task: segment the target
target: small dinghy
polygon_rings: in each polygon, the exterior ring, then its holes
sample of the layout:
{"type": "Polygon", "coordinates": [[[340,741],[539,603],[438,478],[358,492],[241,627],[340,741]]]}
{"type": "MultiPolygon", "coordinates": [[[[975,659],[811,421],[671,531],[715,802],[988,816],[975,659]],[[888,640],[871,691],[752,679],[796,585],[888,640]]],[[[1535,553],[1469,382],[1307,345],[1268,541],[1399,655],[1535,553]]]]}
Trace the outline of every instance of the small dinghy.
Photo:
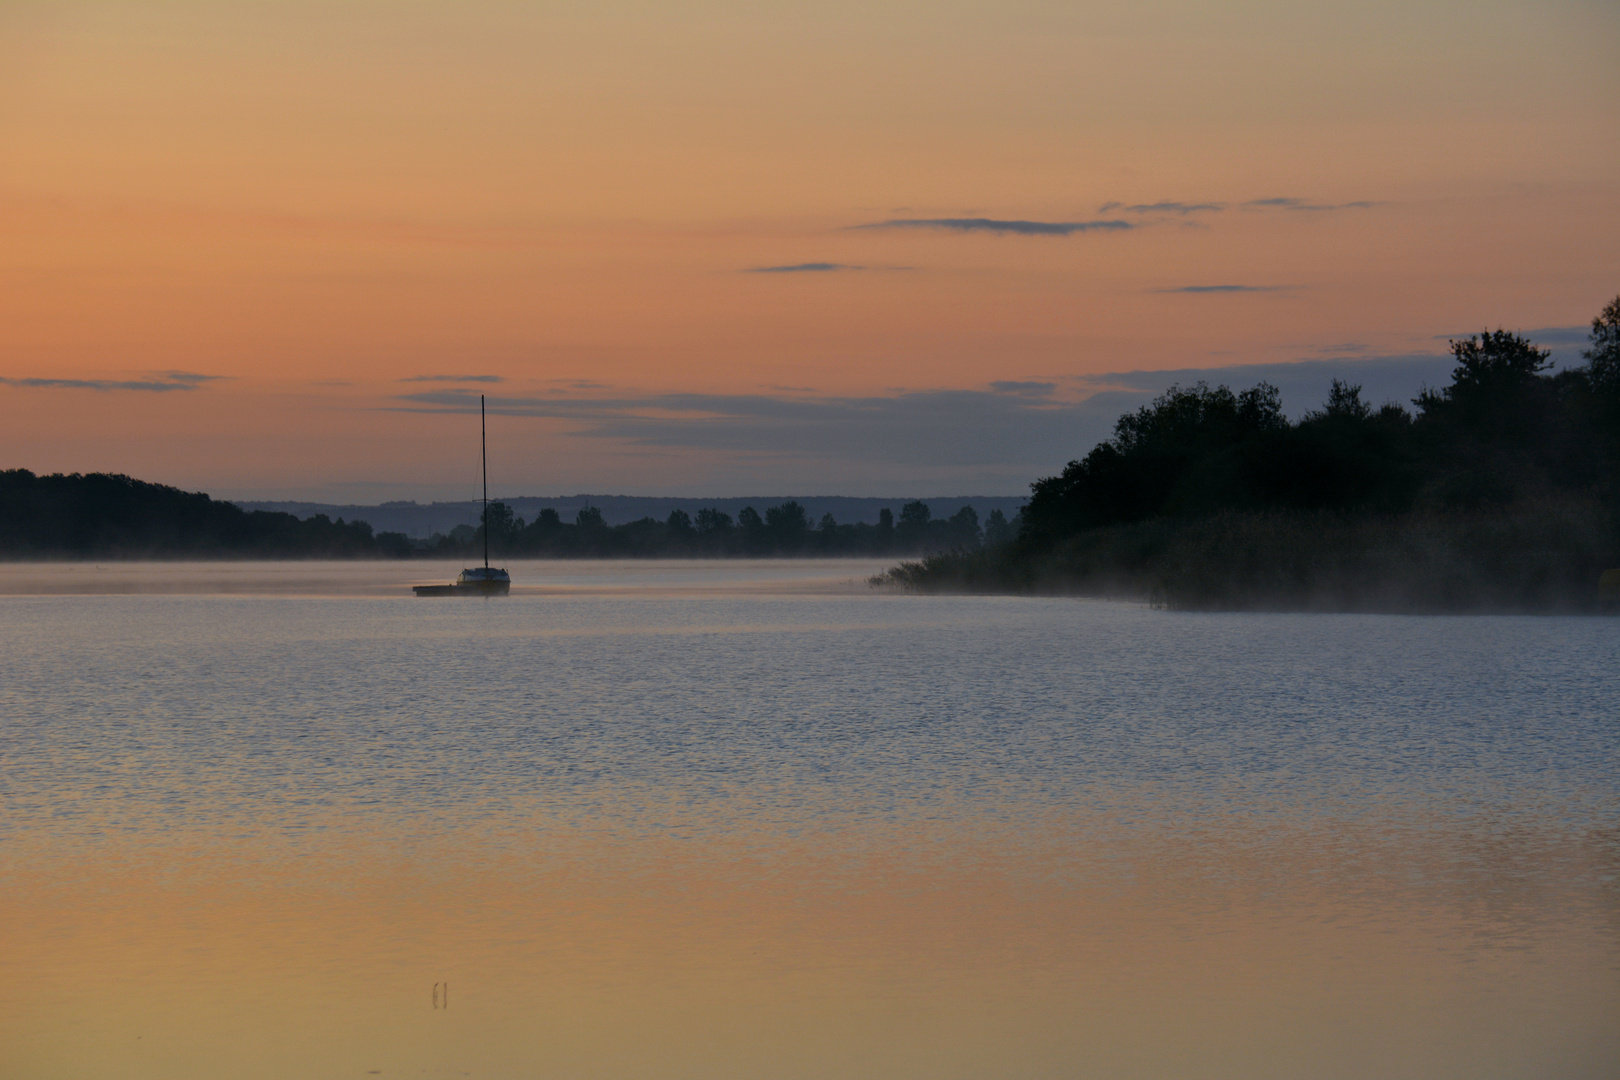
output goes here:
{"type": "Polygon", "coordinates": [[[491,568],[489,564],[488,493],[487,480],[487,441],[484,396],[480,395],[481,449],[483,476],[484,565],[480,568],[463,569],[454,583],[441,585],[433,584],[412,586],[417,597],[463,596],[496,596],[510,594],[511,578],[505,569],[491,568]]]}

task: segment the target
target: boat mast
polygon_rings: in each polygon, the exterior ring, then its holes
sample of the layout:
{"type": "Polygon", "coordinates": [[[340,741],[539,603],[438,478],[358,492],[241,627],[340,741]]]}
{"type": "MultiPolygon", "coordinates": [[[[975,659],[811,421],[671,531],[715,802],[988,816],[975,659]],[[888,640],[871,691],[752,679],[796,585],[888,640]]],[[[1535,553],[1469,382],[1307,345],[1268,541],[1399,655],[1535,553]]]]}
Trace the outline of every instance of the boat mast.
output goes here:
{"type": "Polygon", "coordinates": [[[483,488],[484,560],[485,569],[489,569],[489,539],[490,525],[488,517],[487,464],[487,431],[485,419],[485,397],[481,393],[480,398],[481,439],[481,453],[483,488]]]}

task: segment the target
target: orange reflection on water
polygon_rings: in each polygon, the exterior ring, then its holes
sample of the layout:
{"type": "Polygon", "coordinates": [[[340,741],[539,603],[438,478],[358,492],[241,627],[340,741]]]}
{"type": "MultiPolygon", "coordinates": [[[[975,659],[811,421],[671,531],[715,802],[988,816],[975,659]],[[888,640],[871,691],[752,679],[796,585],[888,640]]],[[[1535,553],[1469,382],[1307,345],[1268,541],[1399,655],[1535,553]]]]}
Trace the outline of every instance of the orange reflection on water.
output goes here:
{"type": "Polygon", "coordinates": [[[1472,845],[1455,835],[1356,860],[1390,838],[1301,832],[1286,843],[1251,847],[1185,838],[1141,846],[1116,832],[1077,848],[1075,832],[1048,823],[1012,847],[969,822],[908,837],[798,839],[773,848],[643,837],[564,846],[464,835],[414,843],[345,841],[297,854],[176,846],[138,861],[99,857],[14,861],[0,904],[0,1072],[15,1077],[346,1077],[358,1075],[824,1077],[1140,1076],[1145,1077],[1606,1076],[1620,1052],[1613,1019],[1620,1001],[1614,847],[1607,840],[1472,845]]]}

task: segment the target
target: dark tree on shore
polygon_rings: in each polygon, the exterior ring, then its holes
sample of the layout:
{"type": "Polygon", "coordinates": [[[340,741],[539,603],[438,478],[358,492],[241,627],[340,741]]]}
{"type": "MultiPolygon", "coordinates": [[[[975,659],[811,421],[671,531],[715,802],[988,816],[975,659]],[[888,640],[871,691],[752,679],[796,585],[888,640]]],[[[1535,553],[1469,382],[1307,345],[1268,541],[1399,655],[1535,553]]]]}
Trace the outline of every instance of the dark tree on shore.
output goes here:
{"type": "Polygon", "coordinates": [[[703,535],[722,534],[729,531],[733,526],[732,518],[727,514],[713,508],[705,508],[698,511],[696,519],[696,531],[703,535]]]}
{"type": "Polygon", "coordinates": [[[1590,331],[1590,346],[1583,351],[1583,357],[1587,360],[1589,375],[1594,384],[1605,385],[1620,379],[1620,296],[1616,296],[1593,320],[1590,331]]]}
{"type": "Polygon", "coordinates": [[[510,551],[525,527],[523,519],[515,517],[512,508],[502,502],[489,503],[487,510],[481,514],[481,523],[476,542],[481,544],[485,531],[488,534],[492,551],[498,554],[504,554],[510,551]]]}
{"type": "Polygon", "coordinates": [[[1449,385],[1418,394],[1415,414],[1395,402],[1373,408],[1356,385],[1334,380],[1324,405],[1293,424],[1282,414],[1278,392],[1264,383],[1238,394],[1223,386],[1173,387],[1148,405],[1120,417],[1111,437],[1056,475],[1035,482],[1016,540],[981,551],[939,555],[895,569],[891,580],[917,588],[1064,589],[1150,593],[1179,606],[1321,605],[1340,610],[1382,605],[1381,610],[1586,609],[1598,602],[1597,573],[1620,564],[1620,302],[1619,296],[1594,320],[1584,366],[1555,372],[1548,351],[1517,334],[1500,329],[1450,342],[1455,364],[1449,385]]]}
{"type": "Polygon", "coordinates": [[[984,544],[993,546],[1004,544],[1012,540],[1016,534],[1016,529],[1009,523],[1001,510],[993,509],[988,516],[985,523],[983,537],[984,544]]]}
{"type": "Polygon", "coordinates": [[[768,508],[765,514],[765,524],[771,535],[771,545],[779,550],[791,550],[802,547],[806,543],[810,529],[809,518],[802,505],[795,501],[789,501],[778,506],[768,508]]]}
{"type": "Polygon", "coordinates": [[[398,533],[375,535],[367,522],[332,521],[322,514],[302,521],[291,514],[260,511],[249,512],[206,495],[110,474],[36,475],[26,469],[0,471],[0,554],[15,557],[63,555],[83,557],[322,557],[393,556],[411,543],[398,533]]]}

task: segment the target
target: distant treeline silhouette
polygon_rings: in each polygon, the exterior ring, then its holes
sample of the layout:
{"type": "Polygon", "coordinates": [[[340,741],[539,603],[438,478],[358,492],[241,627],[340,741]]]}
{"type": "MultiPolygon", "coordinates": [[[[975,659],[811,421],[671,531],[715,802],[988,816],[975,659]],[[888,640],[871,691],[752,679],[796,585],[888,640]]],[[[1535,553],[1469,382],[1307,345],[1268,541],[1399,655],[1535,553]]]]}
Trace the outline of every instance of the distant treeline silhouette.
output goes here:
{"type": "Polygon", "coordinates": [[[1335,380],[1324,407],[1291,424],[1282,413],[1278,391],[1266,383],[1236,393],[1224,386],[1177,387],[1117,422],[1113,436],[1056,475],[1035,482],[1015,538],[1007,544],[939,554],[897,567],[879,580],[911,589],[1034,592],[1145,596],[1171,607],[1357,610],[1577,610],[1596,606],[1599,573],[1620,563],[1620,307],[1619,297],[1594,320],[1583,366],[1551,373],[1549,353],[1524,337],[1499,330],[1450,343],[1456,363],[1449,387],[1424,390],[1413,402],[1415,412],[1393,402],[1375,408],[1361,399],[1360,387],[1335,380]]]}
{"type": "MultiPolygon", "coordinates": [[[[829,513],[813,523],[800,503],[790,500],[761,512],[745,506],[735,518],[715,508],[699,509],[695,516],[677,508],[664,521],[649,517],[615,526],[606,525],[599,509],[583,507],[569,524],[553,509],[542,509],[531,523],[514,517],[510,508],[501,502],[490,503],[487,519],[492,552],[505,556],[554,557],[702,557],[839,556],[909,554],[977,548],[982,542],[1005,543],[1016,532],[1000,510],[992,510],[982,526],[974,508],[967,505],[945,520],[933,518],[929,506],[920,500],[903,504],[897,519],[890,508],[880,510],[878,523],[840,524],[829,513]]],[[[476,529],[463,526],[430,542],[429,549],[437,554],[467,557],[481,551],[485,524],[476,529]]]]}
{"type": "Polygon", "coordinates": [[[411,542],[401,534],[374,534],[365,522],[332,521],[321,515],[302,520],[288,513],[249,511],[205,495],[110,474],[36,475],[25,469],[0,471],[0,555],[11,558],[46,557],[351,557],[410,554],[411,542]]]}
{"type": "MultiPolygon", "coordinates": [[[[397,532],[374,533],[367,522],[245,510],[202,494],[109,474],[36,475],[19,469],[0,472],[0,557],[134,558],[139,557],[349,558],[482,557],[484,527],[461,526],[446,535],[419,542],[397,532]]],[[[694,517],[678,509],[662,521],[650,518],[609,527],[595,508],[581,509],[573,523],[563,522],[554,510],[543,510],[527,524],[500,501],[489,505],[491,553],[497,557],[712,557],[906,555],[1006,542],[1015,532],[998,509],[982,524],[971,505],[945,519],[934,519],[926,502],[903,504],[898,517],[885,508],[876,524],[838,524],[830,514],[812,524],[800,503],[788,501],[760,512],[745,507],[735,520],[717,509],[702,509],[694,517]]]]}

